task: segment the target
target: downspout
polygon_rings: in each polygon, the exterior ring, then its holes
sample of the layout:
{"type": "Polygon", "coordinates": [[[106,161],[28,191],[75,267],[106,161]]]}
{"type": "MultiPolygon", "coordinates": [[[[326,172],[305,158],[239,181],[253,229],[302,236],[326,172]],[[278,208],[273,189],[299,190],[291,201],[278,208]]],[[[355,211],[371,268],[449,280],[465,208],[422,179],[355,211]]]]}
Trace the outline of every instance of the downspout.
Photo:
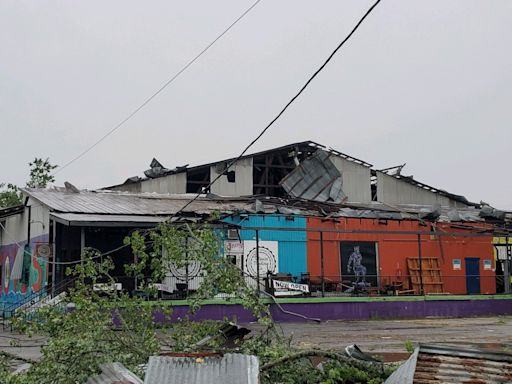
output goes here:
{"type": "Polygon", "coordinates": [[[25,206],[28,208],[28,212],[27,229],[27,244],[30,245],[31,233],[31,206],[27,205],[28,199],[28,197],[25,202],[25,206]]]}

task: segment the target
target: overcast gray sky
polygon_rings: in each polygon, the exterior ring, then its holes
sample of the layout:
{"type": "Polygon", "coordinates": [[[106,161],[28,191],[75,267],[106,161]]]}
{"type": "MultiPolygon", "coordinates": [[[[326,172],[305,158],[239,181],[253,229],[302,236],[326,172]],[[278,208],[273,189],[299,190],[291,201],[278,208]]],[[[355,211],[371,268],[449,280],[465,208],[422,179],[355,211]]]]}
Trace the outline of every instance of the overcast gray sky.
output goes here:
{"type": "MultiPolygon", "coordinates": [[[[309,139],[322,143],[383,168],[407,162],[404,173],[413,175],[419,180],[479,202],[483,200],[501,208],[512,209],[512,179],[510,175],[512,75],[512,0],[454,0],[384,0],[304,94],[256,145],[254,151],[309,139]]],[[[0,11],[0,181],[24,184],[28,175],[28,162],[38,155],[61,165],[80,153],[133,110],[242,13],[255,0],[177,1],[38,1],[1,0],[0,11]]],[[[264,0],[208,52],[132,120],[79,161],[59,173],[56,185],[68,180],[80,188],[95,188],[122,182],[128,177],[142,174],[154,156],[169,168],[188,163],[199,164],[235,156],[277,113],[355,24],[373,1],[353,0],[309,1],[287,0],[264,0]]]]}

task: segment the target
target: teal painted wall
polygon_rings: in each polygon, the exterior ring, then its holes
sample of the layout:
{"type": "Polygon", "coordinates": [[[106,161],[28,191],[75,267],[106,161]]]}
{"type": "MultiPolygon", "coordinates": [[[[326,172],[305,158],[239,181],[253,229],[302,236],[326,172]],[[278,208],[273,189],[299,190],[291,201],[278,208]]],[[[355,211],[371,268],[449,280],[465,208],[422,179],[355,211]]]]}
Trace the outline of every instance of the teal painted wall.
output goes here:
{"type": "Polygon", "coordinates": [[[240,236],[241,240],[256,240],[256,234],[254,230],[244,230],[243,227],[257,227],[262,228],[259,232],[260,241],[278,241],[279,263],[279,272],[291,273],[293,276],[300,277],[300,273],[307,272],[307,261],[306,246],[307,242],[306,229],[306,218],[299,216],[271,215],[256,215],[251,214],[241,216],[237,215],[224,219],[225,223],[241,225],[240,236]],[[287,231],[265,230],[264,228],[273,228],[303,228],[305,231],[287,231]]]}

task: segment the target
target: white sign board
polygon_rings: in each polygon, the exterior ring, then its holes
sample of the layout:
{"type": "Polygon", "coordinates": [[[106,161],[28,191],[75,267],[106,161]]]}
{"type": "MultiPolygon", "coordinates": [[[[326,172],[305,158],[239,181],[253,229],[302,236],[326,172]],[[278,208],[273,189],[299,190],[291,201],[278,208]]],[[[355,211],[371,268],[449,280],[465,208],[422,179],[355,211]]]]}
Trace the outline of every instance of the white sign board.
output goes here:
{"type": "Polygon", "coordinates": [[[299,284],[291,282],[275,280],[273,280],[273,286],[275,290],[281,290],[300,291],[306,293],[310,292],[309,291],[309,286],[305,284],[299,284]]]}

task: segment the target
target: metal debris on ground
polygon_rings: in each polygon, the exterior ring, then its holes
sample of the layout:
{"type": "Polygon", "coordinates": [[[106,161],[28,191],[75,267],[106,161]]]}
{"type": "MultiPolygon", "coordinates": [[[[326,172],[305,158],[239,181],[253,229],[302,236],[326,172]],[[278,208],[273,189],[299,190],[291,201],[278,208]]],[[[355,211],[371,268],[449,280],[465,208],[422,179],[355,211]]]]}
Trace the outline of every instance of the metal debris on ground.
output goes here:
{"type": "Polygon", "coordinates": [[[154,356],[150,357],[144,382],[146,384],[181,384],[185,383],[190,384],[209,384],[213,383],[232,384],[257,384],[259,381],[259,362],[257,356],[238,354],[226,354],[222,357],[189,358],[183,357],[172,358],[170,357],[154,356]]]}
{"type": "Polygon", "coordinates": [[[101,374],[94,377],[89,378],[86,384],[143,384],[142,380],[118,362],[100,365],[102,372],[101,374]]]}
{"type": "Polygon", "coordinates": [[[385,384],[416,384],[439,383],[474,383],[485,384],[512,383],[512,354],[496,351],[490,351],[479,349],[470,349],[444,345],[420,344],[408,360],[402,365],[386,380],[385,384]]]}
{"type": "Polygon", "coordinates": [[[200,347],[206,345],[210,340],[214,339],[223,338],[223,343],[220,347],[229,348],[234,348],[238,346],[242,343],[245,336],[251,332],[249,329],[239,326],[231,322],[227,322],[222,325],[219,329],[217,334],[207,336],[195,344],[195,347],[200,347]]]}

